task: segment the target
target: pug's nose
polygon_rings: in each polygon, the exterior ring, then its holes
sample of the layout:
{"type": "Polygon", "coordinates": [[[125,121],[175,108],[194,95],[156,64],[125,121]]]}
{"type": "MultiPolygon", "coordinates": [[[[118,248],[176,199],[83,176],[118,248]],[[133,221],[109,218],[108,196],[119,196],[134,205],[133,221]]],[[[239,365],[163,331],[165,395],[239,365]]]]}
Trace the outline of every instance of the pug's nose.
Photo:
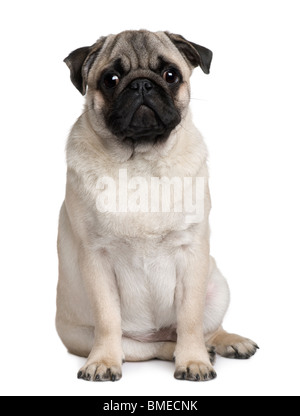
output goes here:
{"type": "Polygon", "coordinates": [[[142,95],[145,94],[147,94],[152,90],[153,86],[152,82],[150,80],[146,79],[136,79],[138,80],[134,80],[130,85],[130,88],[135,91],[142,95]]]}

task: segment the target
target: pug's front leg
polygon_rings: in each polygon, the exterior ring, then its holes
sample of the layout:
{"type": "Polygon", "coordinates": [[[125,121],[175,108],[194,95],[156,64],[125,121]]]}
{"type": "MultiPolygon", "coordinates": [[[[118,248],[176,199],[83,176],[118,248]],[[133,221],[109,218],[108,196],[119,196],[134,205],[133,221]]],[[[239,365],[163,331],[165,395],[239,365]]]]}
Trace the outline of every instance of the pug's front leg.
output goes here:
{"type": "Polygon", "coordinates": [[[203,323],[207,284],[209,269],[209,242],[203,241],[194,246],[189,248],[184,248],[184,255],[185,269],[178,279],[176,297],[177,319],[177,343],[175,351],[175,361],[176,367],[174,377],[181,380],[202,381],[210,380],[216,378],[216,373],[211,365],[204,339],[203,323]]]}
{"type": "Polygon", "coordinates": [[[82,250],[79,261],[81,275],[84,281],[85,286],[92,308],[95,321],[95,335],[93,348],[85,364],[78,372],[78,378],[90,381],[114,381],[119,380],[122,376],[122,365],[123,355],[121,342],[122,338],[121,323],[120,302],[115,277],[107,258],[103,255],[99,255],[99,251],[95,252],[91,250],[82,250]]]}

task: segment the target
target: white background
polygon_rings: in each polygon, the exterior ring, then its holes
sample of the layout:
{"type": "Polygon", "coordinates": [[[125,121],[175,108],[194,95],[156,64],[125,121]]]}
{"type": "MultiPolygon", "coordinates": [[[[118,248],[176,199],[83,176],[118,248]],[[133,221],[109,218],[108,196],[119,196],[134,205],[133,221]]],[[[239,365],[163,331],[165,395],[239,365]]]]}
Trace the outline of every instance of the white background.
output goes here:
{"type": "Polygon", "coordinates": [[[0,394],[19,395],[232,395],[299,395],[299,310],[300,298],[299,235],[300,125],[299,102],[300,97],[299,2],[291,0],[182,0],[159,1],[101,0],[18,1],[11,0],[0,5],[1,79],[1,146],[0,150],[1,188],[0,227],[1,249],[0,353],[1,363],[0,394]],[[243,362],[219,358],[216,365],[218,379],[207,383],[180,382],[173,379],[174,364],[155,361],[143,363],[126,363],[123,368],[123,379],[116,383],[88,383],[77,379],[76,375],[84,360],[67,353],[56,334],[54,324],[57,274],[56,239],[59,208],[64,197],[65,171],[64,146],[70,128],[82,110],[83,99],[70,82],[68,69],[62,61],[73,49],[92,44],[98,37],[123,30],[140,28],[171,31],[212,49],[214,53],[211,75],[207,76],[196,68],[192,81],[192,107],[196,123],[204,135],[210,154],[211,191],[213,204],[211,217],[212,251],[231,286],[232,303],[225,321],[225,328],[254,339],[261,349],[253,359],[243,362]]]}

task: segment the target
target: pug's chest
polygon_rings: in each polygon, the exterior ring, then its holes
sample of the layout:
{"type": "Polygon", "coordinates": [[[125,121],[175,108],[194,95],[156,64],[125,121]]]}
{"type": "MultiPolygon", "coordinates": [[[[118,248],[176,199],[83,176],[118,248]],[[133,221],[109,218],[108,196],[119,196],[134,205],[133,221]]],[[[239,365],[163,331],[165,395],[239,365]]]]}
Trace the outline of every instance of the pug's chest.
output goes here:
{"type": "Polygon", "coordinates": [[[164,235],[174,230],[183,231],[187,229],[190,224],[201,222],[203,215],[203,183],[196,178],[167,177],[135,176],[128,177],[126,169],[119,171],[118,176],[102,176],[98,181],[94,189],[93,198],[93,206],[88,208],[93,211],[93,228],[105,233],[119,237],[135,238],[143,236],[148,238],[164,235]]]}
{"type": "Polygon", "coordinates": [[[120,209],[122,201],[119,195],[110,189],[109,193],[97,194],[101,200],[95,210],[89,232],[94,238],[93,245],[107,256],[116,277],[120,299],[122,323],[122,329],[124,334],[137,339],[149,339],[162,329],[167,330],[176,326],[176,314],[175,297],[178,278],[181,272],[187,245],[192,245],[197,234],[197,225],[186,222],[186,212],[175,212],[171,197],[170,204],[160,211],[154,212],[145,205],[143,211],[143,194],[139,193],[138,196],[128,192],[127,206],[124,201],[123,209],[120,209]],[[109,198],[113,198],[110,205],[109,198]],[[134,199],[136,206],[132,203],[134,199]]]}
{"type": "Polygon", "coordinates": [[[96,227],[93,227],[93,233],[97,241],[100,236],[100,240],[105,240],[108,235],[116,239],[135,240],[139,240],[140,238],[152,240],[158,240],[162,239],[173,230],[184,231],[187,227],[184,216],[182,214],[150,213],[123,213],[102,213],[97,215],[96,227]]]}

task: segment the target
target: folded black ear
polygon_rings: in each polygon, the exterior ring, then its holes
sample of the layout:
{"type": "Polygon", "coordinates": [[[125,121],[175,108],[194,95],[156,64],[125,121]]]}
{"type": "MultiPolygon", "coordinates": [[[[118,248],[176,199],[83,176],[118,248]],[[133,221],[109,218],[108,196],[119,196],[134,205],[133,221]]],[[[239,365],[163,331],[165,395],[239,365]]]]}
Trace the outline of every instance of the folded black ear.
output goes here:
{"type": "Polygon", "coordinates": [[[87,77],[90,70],[105,42],[106,37],[101,37],[96,43],[89,47],[84,47],[77,49],[70,53],[68,57],[64,59],[64,61],[70,69],[70,77],[72,82],[82,95],[85,95],[86,91],[87,83],[87,77]]]}
{"type": "Polygon", "coordinates": [[[210,72],[210,68],[213,56],[213,52],[204,47],[189,41],[180,35],[176,34],[172,34],[167,32],[166,33],[175,45],[191,64],[194,67],[200,66],[204,73],[209,74],[210,72]]]}
{"type": "Polygon", "coordinates": [[[70,77],[72,82],[79,91],[80,91],[83,96],[86,92],[86,83],[84,79],[83,80],[82,69],[83,65],[90,52],[90,47],[82,47],[70,53],[68,57],[64,59],[64,61],[70,69],[70,77]]]}

